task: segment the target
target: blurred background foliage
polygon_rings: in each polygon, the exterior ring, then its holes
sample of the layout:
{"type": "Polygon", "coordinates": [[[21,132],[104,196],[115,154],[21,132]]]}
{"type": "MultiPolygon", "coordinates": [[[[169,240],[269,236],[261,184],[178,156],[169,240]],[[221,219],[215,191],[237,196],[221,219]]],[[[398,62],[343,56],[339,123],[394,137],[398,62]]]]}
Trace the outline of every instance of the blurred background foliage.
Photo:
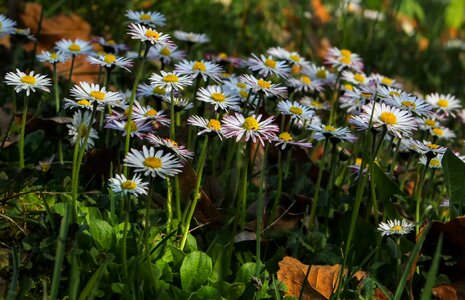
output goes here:
{"type": "MultiPolygon", "coordinates": [[[[224,52],[231,55],[245,56],[251,53],[263,53],[268,47],[279,46],[298,51],[319,63],[326,47],[333,46],[350,49],[364,57],[367,72],[377,72],[394,77],[407,85],[407,89],[428,93],[434,91],[454,94],[465,99],[465,89],[463,84],[465,63],[465,36],[463,31],[465,0],[365,0],[361,1],[325,0],[153,0],[98,0],[43,0],[38,2],[43,5],[46,18],[55,15],[77,13],[91,24],[93,34],[121,41],[127,40],[124,14],[127,9],[159,11],[167,17],[167,25],[161,29],[169,34],[176,29],[206,33],[212,41],[201,49],[203,53],[214,52],[224,52]]],[[[16,19],[27,1],[15,0],[1,0],[3,13],[16,19]]]]}

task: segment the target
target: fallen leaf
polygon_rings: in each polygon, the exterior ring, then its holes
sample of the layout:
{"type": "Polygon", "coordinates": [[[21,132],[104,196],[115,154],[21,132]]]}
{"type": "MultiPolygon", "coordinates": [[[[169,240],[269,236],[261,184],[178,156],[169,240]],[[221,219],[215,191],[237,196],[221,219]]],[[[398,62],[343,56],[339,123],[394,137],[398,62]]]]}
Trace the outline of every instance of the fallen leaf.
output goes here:
{"type": "Polygon", "coordinates": [[[434,287],[432,291],[433,295],[439,299],[440,300],[452,300],[465,299],[465,279],[462,279],[449,285],[440,285],[436,287],[434,287]]]}

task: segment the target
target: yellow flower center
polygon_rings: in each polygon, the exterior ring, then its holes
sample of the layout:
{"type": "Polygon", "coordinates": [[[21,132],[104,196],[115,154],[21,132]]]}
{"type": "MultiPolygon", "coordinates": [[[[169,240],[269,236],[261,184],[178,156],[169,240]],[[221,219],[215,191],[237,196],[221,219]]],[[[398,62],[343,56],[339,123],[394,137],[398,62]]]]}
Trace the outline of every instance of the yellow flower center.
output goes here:
{"type": "Polygon", "coordinates": [[[247,98],[249,94],[248,93],[246,90],[241,90],[239,93],[242,98],[247,98]]]}
{"type": "Polygon", "coordinates": [[[116,60],[116,56],[115,56],[111,54],[108,54],[104,56],[104,62],[108,64],[111,64],[115,62],[116,60]]]}
{"type": "Polygon", "coordinates": [[[129,121],[129,123],[128,121],[124,127],[125,130],[129,129],[128,128],[129,125],[130,127],[130,131],[133,132],[138,130],[137,124],[134,122],[133,121],[129,121]]]}
{"type": "Polygon", "coordinates": [[[431,159],[431,160],[429,164],[430,167],[439,167],[441,166],[441,162],[438,158],[435,158],[431,159]]]}
{"type": "Polygon", "coordinates": [[[178,82],[179,78],[174,74],[168,74],[163,78],[164,82],[170,83],[174,83],[178,82]]]}
{"type": "Polygon", "coordinates": [[[319,102],[315,100],[311,101],[312,106],[316,107],[317,108],[321,108],[323,106],[322,103],[319,102]]]}
{"type": "Polygon", "coordinates": [[[436,126],[437,122],[435,120],[427,119],[424,121],[426,125],[432,127],[436,126]]]}
{"type": "Polygon", "coordinates": [[[50,56],[51,59],[57,59],[58,57],[59,56],[55,53],[51,53],[50,56]]]}
{"type": "Polygon", "coordinates": [[[405,101],[401,102],[402,105],[409,108],[416,108],[416,104],[414,102],[408,101],[405,101]]]}
{"type": "Polygon", "coordinates": [[[164,55],[165,56],[169,56],[171,53],[170,49],[166,47],[165,47],[160,50],[160,54],[164,55]]]}
{"type": "Polygon", "coordinates": [[[79,134],[81,139],[85,139],[83,138],[88,134],[89,130],[88,126],[85,124],[81,124],[79,128],[79,134]]]}
{"type": "Polygon", "coordinates": [[[206,71],[206,67],[204,63],[200,61],[195,61],[192,67],[193,72],[194,71],[199,71],[204,72],[206,71]]]}
{"type": "Polygon", "coordinates": [[[289,56],[290,59],[296,62],[300,62],[301,59],[299,55],[295,54],[293,54],[289,56]]]}
{"type": "Polygon", "coordinates": [[[441,128],[433,128],[432,130],[435,135],[438,136],[443,136],[444,132],[441,128]]]}
{"type": "Polygon", "coordinates": [[[373,94],[367,93],[361,93],[360,95],[365,98],[370,98],[372,95],[373,94]]]}
{"type": "Polygon", "coordinates": [[[322,68],[320,69],[316,72],[316,76],[321,79],[326,79],[327,77],[327,73],[325,69],[322,68]]]}
{"type": "Polygon", "coordinates": [[[362,165],[362,158],[356,158],[355,163],[355,165],[360,166],[362,165]]]}
{"type": "Polygon", "coordinates": [[[397,123],[397,119],[396,115],[390,112],[384,112],[380,114],[379,119],[384,123],[390,125],[396,124],[397,123]]]}
{"type": "Polygon", "coordinates": [[[351,64],[351,59],[348,57],[341,57],[339,60],[340,62],[344,64],[349,65],[351,64]]]}
{"type": "Polygon", "coordinates": [[[279,139],[280,139],[287,142],[292,141],[292,137],[291,134],[290,134],[287,132],[283,132],[279,134],[279,139]]]}
{"type": "Polygon", "coordinates": [[[291,106],[289,110],[292,113],[297,115],[301,115],[303,114],[303,110],[299,107],[295,106],[291,106]]]}
{"type": "Polygon", "coordinates": [[[141,14],[139,18],[141,21],[146,21],[151,20],[151,15],[147,14],[141,14]]]}
{"type": "Polygon", "coordinates": [[[143,164],[147,167],[156,169],[161,168],[162,164],[162,160],[156,157],[147,157],[146,159],[145,157],[143,164]]]}
{"type": "Polygon", "coordinates": [[[294,64],[291,69],[291,72],[294,74],[299,74],[301,70],[301,67],[299,65],[295,64],[294,64]]]}
{"type": "Polygon", "coordinates": [[[353,86],[350,84],[344,84],[344,86],[347,90],[352,91],[353,91],[353,86]]]}
{"type": "Polygon", "coordinates": [[[147,116],[152,117],[156,115],[157,113],[158,112],[154,109],[152,108],[150,109],[143,115],[147,116]]]}
{"type": "Polygon", "coordinates": [[[207,125],[207,127],[213,130],[217,131],[221,130],[221,126],[220,122],[216,119],[210,119],[207,125]]]}
{"type": "Polygon", "coordinates": [[[449,105],[449,104],[448,100],[444,99],[440,99],[437,101],[437,105],[442,108],[448,107],[449,105]]]}
{"type": "Polygon", "coordinates": [[[72,44],[68,46],[68,50],[72,51],[73,52],[78,52],[82,49],[81,48],[78,44],[72,43],[72,44]]]}
{"type": "Polygon", "coordinates": [[[394,80],[388,77],[383,77],[381,81],[381,83],[382,83],[389,86],[392,85],[394,80]]]}
{"type": "Polygon", "coordinates": [[[308,76],[301,76],[300,80],[305,84],[307,85],[311,85],[312,81],[308,76]]]}
{"type": "Polygon", "coordinates": [[[438,149],[439,147],[439,145],[432,143],[427,143],[426,146],[431,149],[438,149]]]}
{"type": "Polygon", "coordinates": [[[341,56],[348,58],[351,58],[349,57],[353,54],[352,53],[351,51],[346,49],[342,49],[340,52],[341,56]]]}
{"type": "Polygon", "coordinates": [[[332,132],[336,130],[336,128],[334,126],[330,125],[325,125],[324,128],[326,131],[332,132]]]}
{"type": "Polygon", "coordinates": [[[245,129],[250,130],[254,130],[254,131],[259,129],[259,124],[257,120],[253,117],[251,116],[246,118],[243,125],[245,129]]]}
{"type": "Polygon", "coordinates": [[[126,181],[121,184],[121,188],[125,189],[126,190],[134,190],[137,186],[137,185],[134,181],[128,180],[126,181]]]}
{"type": "Polygon", "coordinates": [[[42,172],[44,173],[48,172],[51,167],[51,164],[47,162],[39,162],[40,167],[42,172]]]}
{"type": "Polygon", "coordinates": [[[154,87],[152,91],[153,91],[154,94],[161,95],[165,95],[166,93],[166,92],[165,88],[157,86],[155,87],[154,87]]]}
{"type": "Polygon", "coordinates": [[[276,61],[272,59],[269,59],[269,58],[265,60],[264,65],[270,68],[275,69],[276,65],[276,61]]]}
{"type": "Polygon", "coordinates": [[[392,97],[393,96],[400,96],[400,93],[395,91],[392,91],[388,94],[392,97]]]}
{"type": "Polygon", "coordinates": [[[168,144],[171,143],[174,148],[178,148],[179,146],[177,142],[169,138],[165,138],[165,140],[168,144]]]}
{"type": "Polygon", "coordinates": [[[213,93],[212,92],[211,97],[212,99],[217,102],[223,102],[225,101],[225,97],[224,94],[220,93],[215,93],[217,92],[213,93]]]}
{"type": "Polygon", "coordinates": [[[236,85],[237,87],[241,89],[245,89],[247,87],[245,83],[241,82],[238,82],[236,85]]]}
{"type": "Polygon", "coordinates": [[[394,226],[390,228],[390,232],[394,233],[398,233],[402,231],[402,226],[400,225],[394,225],[394,226]]]}
{"type": "Polygon", "coordinates": [[[145,35],[148,39],[149,38],[153,39],[158,40],[159,36],[159,33],[153,30],[149,29],[147,29],[146,33],[145,31],[145,35]]]}
{"type": "Polygon", "coordinates": [[[218,59],[221,60],[225,60],[229,57],[228,56],[226,53],[222,52],[218,54],[218,59]]]}
{"type": "Polygon", "coordinates": [[[365,82],[365,76],[362,74],[358,73],[354,75],[354,80],[356,80],[356,81],[361,83],[365,82]]]}
{"type": "Polygon", "coordinates": [[[92,91],[90,92],[90,96],[91,96],[100,101],[104,100],[106,95],[106,93],[98,91],[92,91]]]}
{"type": "Polygon", "coordinates": [[[263,80],[264,79],[260,79],[257,81],[257,85],[262,88],[267,89],[269,89],[271,86],[271,82],[263,80]]]}
{"type": "Polygon", "coordinates": [[[87,106],[91,106],[91,104],[88,100],[84,99],[80,100],[79,100],[76,102],[80,105],[87,106]]]}
{"type": "Polygon", "coordinates": [[[32,85],[36,84],[37,80],[34,76],[26,75],[24,76],[22,76],[20,80],[21,80],[22,83],[26,83],[27,84],[32,85]]]}

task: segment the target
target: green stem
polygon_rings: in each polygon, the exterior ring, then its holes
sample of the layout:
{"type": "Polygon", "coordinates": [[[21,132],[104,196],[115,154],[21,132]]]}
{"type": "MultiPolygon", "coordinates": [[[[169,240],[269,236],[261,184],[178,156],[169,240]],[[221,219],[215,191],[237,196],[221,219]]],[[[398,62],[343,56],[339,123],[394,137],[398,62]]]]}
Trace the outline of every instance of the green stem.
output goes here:
{"type": "Polygon", "coordinates": [[[420,175],[419,179],[415,185],[415,190],[413,198],[415,203],[416,203],[415,218],[416,224],[416,233],[418,234],[420,227],[420,223],[421,219],[420,216],[420,212],[422,196],[422,191],[425,180],[426,172],[429,166],[430,162],[432,158],[431,156],[427,156],[426,164],[425,165],[420,175]]]}
{"type": "Polygon", "coordinates": [[[55,101],[56,109],[56,113],[58,114],[60,110],[60,97],[58,79],[58,75],[56,63],[53,64],[53,69],[54,87],[55,101]]]}
{"type": "MultiPolygon", "coordinates": [[[[139,81],[140,81],[145,62],[150,46],[150,44],[146,44],[144,55],[138,66],[136,73],[136,75],[133,86],[129,103],[128,113],[127,118],[128,122],[130,122],[132,115],[135,97],[139,81]]],[[[127,126],[126,133],[124,153],[124,157],[126,156],[129,151],[130,142],[131,136],[131,126],[127,126]]],[[[124,166],[123,170],[123,174],[128,177],[128,167],[124,166]]]]}
{"type": "Polygon", "coordinates": [[[174,141],[175,139],[175,129],[176,125],[175,121],[175,117],[174,92],[175,91],[171,90],[170,97],[171,101],[170,106],[170,139],[174,141]]]}
{"type": "Polygon", "coordinates": [[[280,202],[282,193],[283,170],[282,150],[278,150],[278,175],[277,190],[275,196],[274,202],[272,207],[272,211],[270,220],[270,224],[272,223],[276,216],[276,212],[280,202]]]}
{"type": "Polygon", "coordinates": [[[73,72],[75,60],[75,56],[73,53],[72,57],[70,70],[69,74],[68,81],[71,82],[73,72]]]}
{"type": "Polygon", "coordinates": [[[128,279],[128,274],[127,253],[127,238],[129,223],[130,203],[130,197],[128,193],[128,195],[125,204],[125,217],[123,230],[122,247],[122,262],[123,266],[124,278],[128,279]]]}
{"type": "Polygon", "coordinates": [[[29,96],[25,95],[24,100],[23,108],[23,112],[21,122],[21,127],[19,145],[19,153],[20,165],[20,169],[23,169],[25,165],[24,160],[24,143],[25,129],[27,114],[29,96]]]}
{"type": "Polygon", "coordinates": [[[173,215],[172,202],[172,195],[173,189],[172,185],[171,178],[167,177],[166,179],[167,183],[167,204],[166,202],[167,210],[167,234],[171,232],[171,227],[173,215]]]}
{"type": "Polygon", "coordinates": [[[196,171],[197,180],[196,183],[194,197],[193,201],[189,208],[189,212],[186,221],[184,225],[183,233],[180,245],[180,248],[182,251],[186,243],[189,230],[191,221],[198,201],[201,197],[200,187],[207,154],[208,142],[208,135],[206,135],[203,143],[201,149],[199,160],[196,171]]]}
{"type": "Polygon", "coordinates": [[[403,139],[399,138],[398,139],[392,161],[390,168],[389,174],[392,175],[394,171],[397,157],[400,149],[401,140],[403,139]]]}
{"type": "MultiPolygon", "coordinates": [[[[268,148],[268,144],[266,144],[264,151],[264,156],[262,160],[259,191],[257,202],[257,211],[256,234],[256,265],[255,276],[260,279],[261,267],[261,232],[263,220],[263,200],[264,186],[265,172],[267,156],[268,148]]],[[[260,299],[258,293],[256,293],[256,299],[260,299]]]]}
{"type": "Polygon", "coordinates": [[[309,222],[309,231],[312,231],[314,222],[319,195],[321,182],[324,168],[325,164],[326,158],[327,147],[329,139],[325,138],[324,146],[323,155],[321,159],[319,167],[319,171],[316,185],[316,189],[313,197],[310,215],[309,222]]]}
{"type": "Polygon", "coordinates": [[[247,184],[248,170],[248,166],[250,158],[250,147],[251,149],[250,143],[246,142],[246,147],[244,155],[244,166],[242,175],[241,188],[241,193],[239,198],[240,202],[238,207],[240,208],[239,213],[239,221],[240,229],[243,230],[245,226],[246,216],[247,193],[247,184]]]}

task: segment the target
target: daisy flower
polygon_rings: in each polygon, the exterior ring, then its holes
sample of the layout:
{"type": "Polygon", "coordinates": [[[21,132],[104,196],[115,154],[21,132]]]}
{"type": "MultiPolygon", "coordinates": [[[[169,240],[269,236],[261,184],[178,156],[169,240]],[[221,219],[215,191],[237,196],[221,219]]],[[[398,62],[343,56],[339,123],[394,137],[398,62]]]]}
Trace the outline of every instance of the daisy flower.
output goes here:
{"type": "Polygon", "coordinates": [[[140,179],[140,174],[134,175],[132,179],[128,179],[122,174],[118,174],[113,178],[109,178],[109,185],[113,193],[125,195],[129,194],[136,195],[147,195],[148,186],[148,182],[143,182],[141,178],[140,179]]]}
{"type": "Polygon", "coordinates": [[[421,141],[410,139],[407,144],[410,149],[415,151],[421,154],[425,154],[431,152],[435,154],[442,154],[446,152],[447,148],[441,146],[437,144],[425,140],[421,141]]]}
{"type": "Polygon", "coordinates": [[[158,12],[150,12],[138,11],[128,10],[125,15],[132,22],[144,24],[149,25],[162,26],[166,24],[166,17],[162,14],[158,12]]]}
{"type": "Polygon", "coordinates": [[[97,84],[90,84],[86,82],[80,82],[79,84],[74,86],[70,91],[71,96],[72,96],[79,100],[85,99],[92,103],[95,101],[97,101],[99,105],[112,105],[118,101],[124,100],[125,96],[121,92],[117,92],[107,91],[105,87],[101,87],[97,84]]]}
{"type": "Polygon", "coordinates": [[[202,33],[202,34],[195,33],[191,32],[186,32],[178,30],[174,31],[174,37],[179,40],[182,41],[192,44],[197,44],[195,43],[201,44],[206,43],[210,41],[207,35],[202,33]]]}
{"type": "Polygon", "coordinates": [[[41,62],[47,62],[51,64],[62,63],[66,62],[70,57],[70,54],[59,51],[56,52],[42,51],[41,54],[37,55],[37,59],[41,62]]]}
{"type": "Polygon", "coordinates": [[[15,92],[18,93],[25,89],[26,95],[29,96],[31,92],[35,92],[37,88],[37,90],[42,90],[46,92],[50,92],[47,86],[51,86],[51,81],[44,75],[38,74],[34,74],[34,70],[27,74],[23,72],[16,68],[16,72],[8,72],[5,76],[4,82],[8,85],[14,86],[15,92]]]}
{"type": "Polygon", "coordinates": [[[411,222],[404,219],[400,220],[388,220],[386,223],[381,221],[377,229],[381,232],[382,236],[397,235],[403,235],[407,234],[415,228],[415,224],[411,222]]]}
{"type": "Polygon", "coordinates": [[[309,92],[313,92],[315,91],[320,92],[323,90],[323,86],[321,81],[316,80],[312,80],[309,76],[303,75],[301,75],[300,78],[290,78],[287,82],[289,86],[294,88],[296,91],[305,92],[303,93],[309,92]]]}
{"type": "MultiPolygon", "coordinates": [[[[429,159],[430,160],[428,166],[429,167],[433,169],[438,169],[442,167],[442,159],[444,154],[438,154],[429,159]]],[[[426,165],[428,158],[426,155],[422,155],[419,160],[419,163],[426,165]]]]}
{"type": "Polygon", "coordinates": [[[174,71],[181,75],[189,75],[193,79],[199,77],[197,76],[201,76],[205,82],[209,77],[216,82],[221,81],[221,74],[225,72],[219,65],[209,62],[201,60],[199,61],[190,61],[184,60],[176,65],[174,71]]]}
{"type": "Polygon", "coordinates": [[[430,114],[432,109],[432,106],[423,100],[411,95],[405,94],[407,93],[403,93],[399,96],[395,95],[384,99],[384,102],[389,105],[405,110],[409,111],[419,116],[426,116],[430,114]]]}
{"type": "Polygon", "coordinates": [[[117,43],[113,40],[106,40],[105,38],[101,37],[96,37],[92,39],[92,42],[97,44],[100,45],[105,53],[117,54],[128,51],[128,49],[127,45],[123,44],[119,44],[117,43]]]}
{"type": "Polygon", "coordinates": [[[311,63],[309,65],[305,67],[302,71],[303,74],[308,75],[311,79],[320,81],[328,85],[331,85],[335,83],[336,79],[336,75],[332,73],[323,66],[317,66],[311,63]]]}
{"type": "Polygon", "coordinates": [[[140,101],[135,101],[134,104],[133,113],[132,117],[136,122],[149,121],[154,121],[158,122],[162,125],[165,126],[169,126],[170,124],[170,119],[166,117],[166,116],[163,111],[158,111],[148,105],[147,106],[143,106],[138,102],[140,101]]]}
{"type": "Polygon", "coordinates": [[[153,96],[158,98],[162,98],[166,96],[170,97],[169,96],[169,93],[167,93],[166,89],[161,87],[151,85],[143,83],[138,85],[137,92],[137,97],[149,97],[153,96]]]}
{"type": "Polygon", "coordinates": [[[389,86],[379,85],[377,85],[377,91],[376,93],[378,98],[385,99],[390,98],[396,96],[408,96],[408,94],[404,91],[400,89],[389,86]]]}
{"type": "Polygon", "coordinates": [[[343,71],[342,74],[342,80],[349,82],[356,85],[363,85],[367,83],[368,83],[369,80],[364,73],[356,73],[349,71],[343,71]]]}
{"type": "Polygon", "coordinates": [[[314,110],[329,110],[331,106],[328,102],[321,102],[312,98],[306,96],[299,100],[299,101],[301,104],[306,106],[314,110]]]}
{"type": "Polygon", "coordinates": [[[263,77],[267,77],[271,75],[275,75],[282,78],[282,77],[287,78],[291,70],[287,64],[283,61],[279,61],[275,60],[270,56],[267,57],[263,55],[259,57],[252,53],[252,58],[248,59],[245,64],[250,70],[254,72],[258,72],[259,75],[263,77]]]}
{"type": "Polygon", "coordinates": [[[162,138],[156,135],[152,134],[147,134],[145,138],[148,142],[152,144],[156,147],[161,147],[166,149],[170,152],[174,153],[177,156],[184,161],[188,159],[192,159],[194,157],[194,153],[190,151],[184,146],[179,144],[173,140],[169,138],[162,138]]]}
{"type": "Polygon", "coordinates": [[[341,71],[348,68],[353,70],[356,72],[361,73],[363,68],[363,64],[361,59],[358,54],[353,53],[345,48],[341,50],[335,47],[329,49],[326,58],[326,63],[331,65],[331,66],[339,71],[341,71]]]}
{"type": "Polygon", "coordinates": [[[262,92],[268,97],[272,96],[283,97],[287,94],[287,88],[276,84],[272,84],[271,81],[267,81],[262,78],[258,79],[251,75],[246,74],[241,76],[240,80],[247,85],[248,88],[251,88],[254,93],[262,92]]]}
{"type": "Polygon", "coordinates": [[[461,109],[461,104],[459,99],[458,99],[454,96],[450,94],[442,94],[434,93],[426,96],[426,101],[439,111],[444,113],[447,117],[450,113],[453,117],[455,112],[456,111],[460,109],[461,109]]]}
{"type": "Polygon", "coordinates": [[[25,42],[29,41],[31,42],[35,42],[36,40],[36,38],[31,33],[31,32],[30,28],[23,29],[17,28],[14,29],[16,30],[12,33],[12,37],[14,37],[20,41],[25,42]]]}
{"type": "MultiPolygon", "coordinates": [[[[84,99],[73,100],[71,99],[65,98],[64,101],[64,108],[67,109],[72,109],[76,108],[81,109],[79,108],[85,109],[92,110],[93,108],[92,102],[88,100],[84,99]]],[[[97,110],[100,111],[103,109],[103,106],[99,106],[98,105],[97,110]]]]}
{"type": "Polygon", "coordinates": [[[189,100],[177,97],[173,97],[173,99],[170,98],[172,97],[165,97],[161,99],[171,105],[171,103],[172,99],[174,101],[175,111],[179,111],[188,110],[194,107],[193,106],[193,105],[189,100]]]}
{"type": "Polygon", "coordinates": [[[71,137],[71,144],[74,145],[76,144],[79,135],[79,145],[81,148],[85,140],[86,135],[89,135],[86,146],[86,150],[94,146],[94,139],[98,139],[98,135],[96,130],[92,128],[93,120],[91,120],[91,112],[87,111],[83,113],[81,111],[77,111],[73,116],[73,120],[71,124],[67,124],[68,129],[68,133],[71,137]]]}
{"type": "Polygon", "coordinates": [[[122,132],[122,136],[126,136],[127,132],[128,126],[130,126],[130,136],[133,137],[135,136],[140,139],[144,138],[146,133],[153,131],[153,129],[150,123],[143,121],[139,121],[131,120],[129,123],[127,120],[123,120],[111,119],[107,118],[107,122],[104,128],[113,129],[122,132]]]}
{"type": "Polygon", "coordinates": [[[115,55],[111,54],[105,54],[103,55],[98,55],[97,57],[89,56],[87,57],[87,61],[92,64],[96,64],[106,68],[108,69],[112,69],[116,66],[117,66],[126,70],[130,72],[132,70],[128,69],[131,68],[133,64],[131,59],[126,58],[122,57],[116,57],[115,55]]]}
{"type": "Polygon", "coordinates": [[[302,148],[308,148],[312,147],[312,144],[310,143],[305,142],[305,140],[295,141],[292,135],[288,132],[282,132],[277,136],[276,136],[271,140],[275,142],[276,142],[275,146],[281,146],[281,150],[283,150],[288,146],[296,146],[302,148]]]}
{"type": "Polygon", "coordinates": [[[439,127],[443,124],[441,124],[444,120],[444,116],[442,116],[435,114],[430,114],[429,116],[421,118],[417,118],[416,120],[418,125],[420,129],[424,130],[428,130],[432,129],[436,127],[439,127]]]}
{"type": "Polygon", "coordinates": [[[316,140],[322,140],[328,138],[335,138],[343,141],[354,142],[357,140],[357,137],[351,133],[350,129],[346,127],[341,128],[337,128],[331,125],[327,125],[321,124],[315,125],[311,124],[307,128],[315,132],[313,138],[316,140]]]}
{"type": "Polygon", "coordinates": [[[213,133],[217,134],[221,141],[223,137],[223,131],[220,120],[214,119],[206,119],[202,117],[195,115],[194,116],[190,116],[187,120],[187,124],[202,128],[202,130],[197,133],[197,135],[201,135],[207,133],[213,133]]]}
{"type": "Polygon", "coordinates": [[[452,139],[456,137],[456,135],[453,131],[446,127],[436,127],[434,128],[430,128],[430,132],[432,136],[442,139],[448,140],[452,139]]]}
{"type": "Polygon", "coordinates": [[[201,101],[209,103],[213,105],[215,110],[221,109],[224,110],[232,109],[233,110],[240,110],[239,105],[240,101],[239,97],[228,92],[224,91],[222,87],[217,85],[211,85],[204,88],[200,88],[197,94],[197,99],[201,101]]]}
{"type": "Polygon", "coordinates": [[[77,39],[73,41],[68,39],[63,39],[57,42],[55,47],[57,51],[60,51],[69,55],[73,55],[75,56],[84,54],[88,54],[92,52],[92,47],[90,43],[81,39],[77,39]]]}
{"type": "Polygon", "coordinates": [[[147,148],[144,144],[142,152],[135,149],[131,149],[131,150],[127,155],[124,160],[126,166],[133,168],[135,168],[134,172],[142,173],[146,176],[158,177],[158,176],[164,179],[167,177],[171,177],[181,173],[182,169],[182,165],[179,160],[173,154],[165,153],[161,150],[155,151],[154,147],[147,148]]]}
{"type": "Polygon", "coordinates": [[[0,15],[0,37],[5,37],[3,36],[9,35],[15,32],[15,27],[17,23],[14,21],[8,18],[3,15],[0,15]]]}
{"type": "Polygon", "coordinates": [[[151,81],[151,85],[157,87],[165,89],[167,92],[183,90],[185,86],[189,86],[192,84],[192,80],[187,76],[182,75],[176,72],[169,72],[161,71],[161,75],[153,73],[149,79],[151,81]]]}
{"type": "Polygon", "coordinates": [[[149,55],[151,58],[160,60],[162,63],[167,64],[171,63],[171,61],[179,61],[183,59],[186,55],[184,51],[180,50],[178,50],[178,47],[174,45],[155,45],[155,47],[152,47],[149,51],[149,55]]]}
{"type": "Polygon", "coordinates": [[[392,78],[379,74],[371,74],[370,78],[371,80],[375,80],[377,82],[381,85],[388,86],[392,86],[396,85],[396,81],[392,78]]]}
{"type": "Polygon", "coordinates": [[[313,117],[314,113],[311,109],[306,106],[301,104],[296,101],[292,102],[288,100],[281,100],[277,105],[277,109],[284,115],[290,115],[292,120],[293,119],[309,120],[313,117]]]}
{"type": "Polygon", "coordinates": [[[395,107],[389,106],[383,103],[379,104],[376,103],[375,105],[371,104],[363,107],[365,120],[369,121],[373,109],[372,125],[374,128],[385,127],[389,133],[394,135],[400,138],[403,136],[410,136],[413,130],[416,130],[417,126],[416,122],[411,113],[407,111],[403,111],[395,107]]]}
{"type": "Polygon", "coordinates": [[[169,39],[169,35],[159,32],[154,29],[146,27],[140,24],[131,23],[127,26],[129,26],[129,34],[133,40],[135,39],[155,45],[170,45],[171,43],[169,39]]]}
{"type": "Polygon", "coordinates": [[[270,117],[265,120],[261,121],[262,115],[255,116],[255,114],[248,117],[245,117],[238,113],[233,114],[235,115],[229,115],[223,118],[224,135],[228,138],[235,137],[237,142],[245,135],[245,141],[252,139],[252,143],[256,143],[258,139],[263,146],[265,141],[270,140],[274,138],[279,130],[278,126],[273,123],[275,117],[270,117]]]}

